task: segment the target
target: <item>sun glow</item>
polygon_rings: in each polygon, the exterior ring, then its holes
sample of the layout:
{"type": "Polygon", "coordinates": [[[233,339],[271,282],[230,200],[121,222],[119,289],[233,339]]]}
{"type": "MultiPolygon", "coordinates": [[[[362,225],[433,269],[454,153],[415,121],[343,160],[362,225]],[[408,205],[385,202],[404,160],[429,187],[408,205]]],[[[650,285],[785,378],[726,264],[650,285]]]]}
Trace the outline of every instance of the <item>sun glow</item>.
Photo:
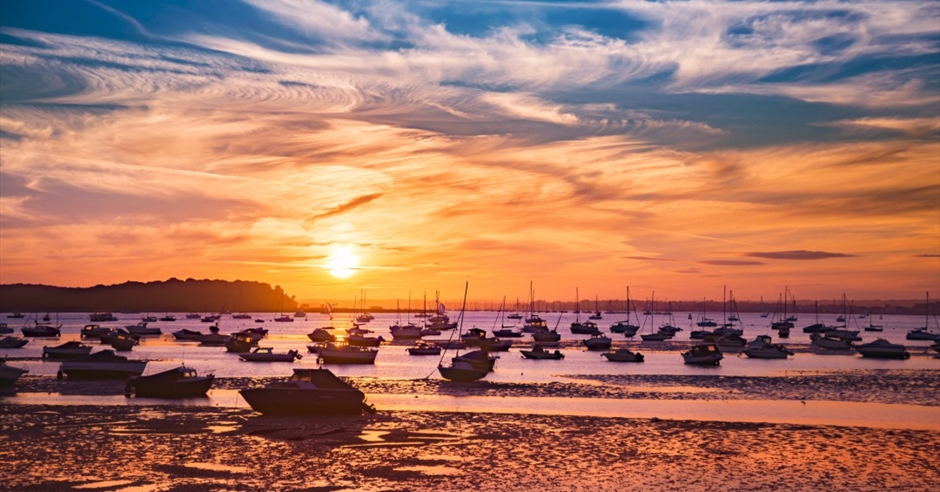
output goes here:
{"type": "Polygon", "coordinates": [[[359,257],[355,252],[352,246],[346,245],[334,245],[331,250],[330,256],[326,260],[325,268],[334,276],[341,279],[347,278],[353,275],[359,267],[359,257]]]}

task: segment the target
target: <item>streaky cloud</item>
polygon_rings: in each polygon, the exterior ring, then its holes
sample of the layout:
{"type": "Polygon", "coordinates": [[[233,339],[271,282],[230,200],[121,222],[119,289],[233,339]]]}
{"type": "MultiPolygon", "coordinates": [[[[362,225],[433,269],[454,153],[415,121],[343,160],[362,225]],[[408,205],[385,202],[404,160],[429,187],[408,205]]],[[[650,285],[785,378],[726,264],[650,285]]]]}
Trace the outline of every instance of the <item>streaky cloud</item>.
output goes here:
{"type": "Polygon", "coordinates": [[[844,258],[855,257],[856,255],[840,253],[834,253],[822,251],[817,251],[798,250],[794,251],[760,252],[750,252],[744,253],[744,256],[772,259],[795,260],[816,260],[834,258],[844,258]]]}

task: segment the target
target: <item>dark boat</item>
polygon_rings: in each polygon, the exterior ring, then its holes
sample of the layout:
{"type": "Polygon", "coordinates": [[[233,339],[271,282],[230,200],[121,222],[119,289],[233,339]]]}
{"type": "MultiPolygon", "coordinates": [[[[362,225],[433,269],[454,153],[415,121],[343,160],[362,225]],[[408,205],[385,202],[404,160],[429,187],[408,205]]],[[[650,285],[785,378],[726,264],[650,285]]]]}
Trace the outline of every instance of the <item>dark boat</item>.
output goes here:
{"type": "Polygon", "coordinates": [[[148,361],[140,360],[130,360],[126,357],[118,355],[112,350],[103,350],[81,358],[69,360],[62,363],[59,370],[59,379],[63,374],[70,379],[122,379],[142,374],[148,361]]]}
{"type": "Polygon", "coordinates": [[[369,408],[364,402],[365,396],[361,391],[341,380],[327,369],[295,369],[293,375],[286,381],[273,382],[263,387],[245,389],[238,391],[254,411],[269,415],[360,415],[363,409],[369,408]]]}
{"type": "Polygon", "coordinates": [[[214,375],[199,376],[195,369],[181,366],[166,371],[146,376],[131,377],[127,382],[125,390],[128,396],[133,391],[134,395],[138,397],[179,398],[204,397],[213,383],[214,375]]]}

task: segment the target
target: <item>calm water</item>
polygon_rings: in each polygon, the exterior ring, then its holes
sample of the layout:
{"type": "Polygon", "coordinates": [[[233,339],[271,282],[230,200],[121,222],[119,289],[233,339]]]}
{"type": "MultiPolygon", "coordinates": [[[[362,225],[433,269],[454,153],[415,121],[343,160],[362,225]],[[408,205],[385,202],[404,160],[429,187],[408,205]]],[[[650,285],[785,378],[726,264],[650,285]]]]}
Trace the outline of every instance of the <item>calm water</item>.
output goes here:
{"type": "MultiPolygon", "coordinates": [[[[770,376],[802,372],[878,369],[940,369],[940,363],[927,348],[931,342],[904,340],[908,330],[924,326],[924,316],[886,315],[874,323],[884,325],[884,333],[860,332],[865,342],[880,338],[906,345],[913,356],[908,360],[875,360],[852,356],[818,355],[804,351],[784,360],[757,360],[728,353],[719,367],[697,367],[684,364],[680,355],[681,347],[673,344],[671,350],[656,343],[628,339],[618,334],[611,334],[615,346],[623,344],[644,353],[647,361],[641,364],[620,364],[608,362],[596,352],[589,352],[578,346],[562,347],[566,359],[537,361],[524,359],[516,348],[500,353],[495,372],[486,378],[495,382],[546,382],[560,380],[560,375],[603,374],[770,376]]],[[[219,324],[222,333],[234,332],[247,327],[263,326],[271,331],[261,343],[278,351],[297,350],[306,356],[295,363],[247,363],[220,347],[200,347],[196,342],[176,342],[170,333],[185,328],[207,332],[210,323],[184,319],[184,313],[176,313],[178,321],[150,323],[162,329],[164,335],[144,338],[127,357],[150,360],[145,374],[156,372],[184,363],[202,372],[213,372],[219,377],[285,376],[296,367],[316,367],[316,354],[308,354],[306,346],[312,342],[305,336],[316,328],[330,325],[329,317],[314,313],[290,323],[275,323],[273,314],[252,314],[253,318],[266,319],[264,323],[223,317],[219,324]]],[[[339,375],[400,379],[439,378],[435,368],[441,358],[433,356],[411,356],[406,352],[409,342],[381,346],[375,365],[330,365],[330,370],[339,375]]],[[[60,363],[41,359],[42,347],[79,339],[80,329],[89,322],[87,313],[58,314],[58,323],[63,324],[60,339],[34,338],[22,349],[0,349],[0,355],[29,370],[31,375],[55,375],[60,363]]],[[[543,313],[551,328],[557,323],[563,341],[574,343],[590,336],[570,334],[569,326],[576,316],[572,313],[543,313]]],[[[758,313],[743,313],[742,320],[747,340],[762,334],[777,335],[769,326],[769,318],[761,318],[758,313]]],[[[814,314],[801,314],[789,339],[779,341],[796,349],[809,346],[809,334],[802,334],[802,327],[816,322],[814,314]]],[[[489,332],[500,323],[494,312],[472,312],[467,314],[463,329],[476,326],[489,332]]],[[[398,320],[396,314],[380,314],[365,326],[391,341],[389,327],[398,320]]],[[[675,313],[675,325],[683,328],[674,341],[688,342],[693,320],[688,319],[687,313],[675,313]]],[[[137,323],[142,315],[116,314],[120,321],[100,324],[117,327],[137,323]]],[[[606,315],[598,324],[602,331],[609,332],[609,326],[626,315],[606,315]]],[[[332,323],[337,329],[351,326],[350,317],[336,317],[332,323]]],[[[8,323],[19,335],[23,320],[7,319],[8,323]]],[[[868,320],[857,320],[858,327],[850,320],[851,329],[861,329],[868,320]]],[[[527,335],[515,343],[530,345],[531,337],[527,335]]],[[[441,336],[427,337],[431,339],[447,338],[452,333],[446,330],[441,336]]],[[[823,322],[834,323],[834,315],[829,315],[823,322]]],[[[666,317],[656,316],[656,325],[664,321],[666,317]]],[[[97,351],[98,341],[88,341],[97,351]]],[[[649,321],[640,333],[649,331],[649,321]]],[[[940,332],[933,324],[932,331],[940,332]]]]}

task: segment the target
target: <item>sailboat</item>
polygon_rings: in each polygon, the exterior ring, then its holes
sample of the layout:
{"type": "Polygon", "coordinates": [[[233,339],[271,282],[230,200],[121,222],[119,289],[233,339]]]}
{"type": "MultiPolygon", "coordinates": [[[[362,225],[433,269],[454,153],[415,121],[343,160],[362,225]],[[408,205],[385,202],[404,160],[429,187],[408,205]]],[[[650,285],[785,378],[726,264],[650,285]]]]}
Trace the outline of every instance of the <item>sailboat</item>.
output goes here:
{"type": "Polygon", "coordinates": [[[507,315],[507,319],[521,320],[522,316],[519,312],[519,301],[517,296],[516,303],[516,308],[514,313],[507,315]]]}
{"type": "Polygon", "coordinates": [[[588,318],[591,320],[601,320],[602,318],[601,312],[599,311],[599,307],[598,298],[596,295],[595,302],[595,313],[588,318]]]}
{"type": "MultiPolygon", "coordinates": [[[[634,337],[640,328],[639,325],[631,325],[629,318],[632,310],[636,316],[635,310],[631,309],[630,294],[629,286],[627,286],[627,292],[626,307],[627,319],[613,324],[610,328],[611,333],[622,333],[627,337],[634,337]]],[[[637,324],[639,320],[637,316],[637,324]]]]}
{"type": "MultiPolygon", "coordinates": [[[[448,380],[456,382],[470,382],[479,380],[485,377],[488,373],[490,369],[486,369],[481,367],[465,357],[461,359],[457,348],[457,354],[452,360],[451,365],[447,366],[439,362],[438,370],[442,377],[448,380]]],[[[465,291],[462,308],[459,316],[457,333],[459,337],[462,327],[466,305],[466,301],[468,286],[468,282],[465,286],[465,291]]],[[[490,357],[485,351],[475,351],[483,353],[485,357],[490,357]]],[[[443,358],[447,352],[445,348],[443,358]]]]}
{"type": "Polygon", "coordinates": [[[925,314],[925,327],[913,329],[906,334],[906,339],[911,340],[917,340],[940,341],[940,334],[932,333],[928,331],[929,325],[929,290],[926,295],[925,314]]]}
{"type": "Polygon", "coordinates": [[[356,317],[356,321],[360,323],[366,323],[374,319],[374,316],[366,311],[366,303],[365,290],[363,290],[361,300],[361,313],[356,317]]]}
{"type": "Polygon", "coordinates": [[[575,312],[576,316],[576,320],[570,324],[570,329],[572,334],[586,334],[593,335],[600,332],[597,326],[597,324],[592,321],[580,322],[580,306],[578,288],[576,288],[576,304],[577,308],[575,312]]]}
{"type": "MultiPolygon", "coordinates": [[[[664,341],[673,338],[675,332],[670,333],[660,330],[658,332],[646,334],[642,334],[641,337],[643,341],[664,341]]],[[[652,308],[655,302],[655,291],[653,293],[650,304],[651,307],[650,312],[651,330],[653,329],[655,312],[652,308]]]]}
{"type": "Polygon", "coordinates": [[[522,330],[525,333],[534,333],[543,330],[547,330],[547,322],[535,313],[535,300],[534,291],[530,280],[529,316],[525,319],[525,323],[522,330]]]}

